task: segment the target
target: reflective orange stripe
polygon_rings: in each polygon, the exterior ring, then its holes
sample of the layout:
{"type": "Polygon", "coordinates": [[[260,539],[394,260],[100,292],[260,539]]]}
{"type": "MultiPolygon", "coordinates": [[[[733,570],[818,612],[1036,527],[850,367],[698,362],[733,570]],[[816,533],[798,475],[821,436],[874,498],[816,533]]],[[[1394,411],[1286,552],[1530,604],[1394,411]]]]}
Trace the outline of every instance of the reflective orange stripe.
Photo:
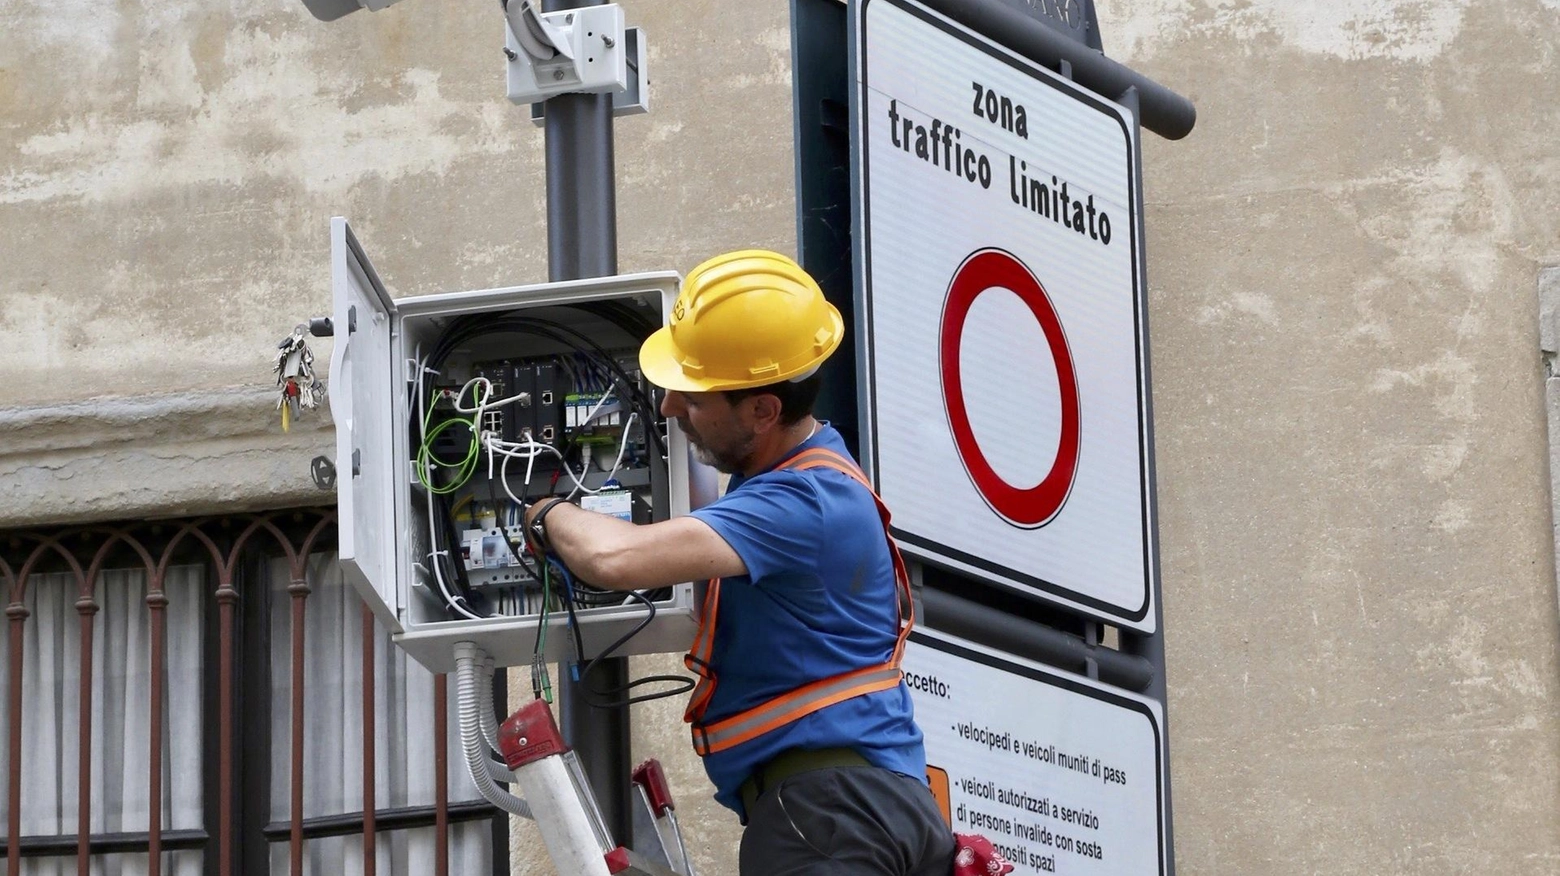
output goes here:
{"type": "Polygon", "coordinates": [[[828,468],[845,474],[867,489],[874,497],[889,547],[897,585],[896,612],[899,618],[896,645],[888,662],[843,673],[809,683],[754,707],[711,724],[701,723],[718,682],[709,661],[712,655],[719,604],[719,579],[710,582],[693,648],[685,657],[685,665],[699,677],[683,719],[691,724],[695,750],[701,757],[739,745],[822,709],[848,699],[897,687],[901,680],[900,663],[908,635],[914,623],[913,595],[907,569],[889,530],[890,513],[861,472],[851,461],[829,450],[818,448],[800,452],[776,466],[774,470],[828,468]]]}
{"type": "Polygon", "coordinates": [[[703,756],[742,744],[824,708],[854,697],[897,688],[903,676],[898,668],[884,664],[816,682],[782,697],[710,725],[699,725],[694,728],[694,744],[696,752],[703,756]]]}
{"type": "Polygon", "coordinates": [[[710,579],[702,609],[699,628],[691,651],[685,657],[685,666],[696,674],[699,680],[692,692],[689,703],[685,710],[684,721],[691,722],[697,720],[704,712],[714,692],[715,677],[708,661],[712,655],[715,624],[719,603],[719,579],[710,579]]]}

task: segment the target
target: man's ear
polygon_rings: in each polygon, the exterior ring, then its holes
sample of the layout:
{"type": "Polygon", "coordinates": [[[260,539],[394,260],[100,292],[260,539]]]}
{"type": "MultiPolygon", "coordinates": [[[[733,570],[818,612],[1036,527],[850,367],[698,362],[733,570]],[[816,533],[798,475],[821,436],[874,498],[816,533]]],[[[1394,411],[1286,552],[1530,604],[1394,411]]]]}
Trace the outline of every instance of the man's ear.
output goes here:
{"type": "Polygon", "coordinates": [[[753,427],[758,431],[763,432],[779,428],[782,405],[778,397],[772,394],[760,393],[749,397],[747,401],[752,402],[753,427]]]}

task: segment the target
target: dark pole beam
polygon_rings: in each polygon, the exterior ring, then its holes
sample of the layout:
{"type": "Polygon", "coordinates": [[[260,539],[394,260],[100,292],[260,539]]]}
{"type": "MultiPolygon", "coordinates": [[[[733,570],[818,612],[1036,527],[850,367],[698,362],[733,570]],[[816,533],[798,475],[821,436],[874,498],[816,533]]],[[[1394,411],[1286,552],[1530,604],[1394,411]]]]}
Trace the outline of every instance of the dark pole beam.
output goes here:
{"type": "Polygon", "coordinates": [[[1142,656],[1125,653],[1100,645],[1091,645],[1082,637],[929,587],[921,592],[927,626],[1010,653],[1079,674],[1087,674],[1089,660],[1097,666],[1099,681],[1133,691],[1151,690],[1156,675],[1153,664],[1142,656]]]}
{"type": "MultiPolygon", "coordinates": [[[[544,106],[549,279],[555,282],[617,274],[616,206],[612,101],[611,94],[567,94],[549,99],[544,106]]],[[[631,839],[629,776],[631,765],[630,734],[627,707],[597,708],[591,705],[587,693],[566,668],[558,688],[561,728],[566,741],[576,750],[608,828],[616,842],[627,844],[631,839]]],[[[597,701],[607,698],[600,691],[624,689],[628,681],[628,658],[605,658],[591,673],[597,701]]],[[[600,4],[599,0],[545,0],[544,12],[600,4]]]]}
{"type": "MultiPolygon", "coordinates": [[[[1152,579],[1155,583],[1154,602],[1154,633],[1147,635],[1121,630],[1121,651],[1150,663],[1153,670],[1150,686],[1143,692],[1162,705],[1161,734],[1163,749],[1168,753],[1171,749],[1167,692],[1165,635],[1157,525],[1157,476],[1152,476],[1149,485],[1149,519],[1154,521],[1154,548],[1151,553],[1152,579]]],[[[1145,415],[1152,431],[1153,421],[1151,350],[1145,343],[1143,363],[1145,394],[1145,415]]],[[[1164,835],[1174,838],[1171,771],[1167,765],[1163,772],[1165,783],[1164,835]]],[[[1127,88],[1117,95],[1116,101],[1141,119],[1142,95],[1134,88],[1127,88]]],[[[1173,840],[1166,847],[1166,876],[1174,876],[1176,870],[1173,840]]],[[[1146,266],[1146,234],[1138,234],[1137,264],[1146,266]]],[[[1147,447],[1149,473],[1157,472],[1151,431],[1147,447]]],[[[1142,156],[1140,147],[1133,156],[1136,177],[1142,180],[1142,156]]],[[[1138,186],[1135,207],[1140,218],[1144,216],[1142,187],[1138,186]]],[[[1144,339],[1150,338],[1149,314],[1144,307],[1142,329],[1144,339]]],[[[1146,267],[1139,281],[1147,289],[1146,267]]]]}
{"type": "Polygon", "coordinates": [[[1057,69],[1061,61],[1072,65],[1072,80],[1097,93],[1111,98],[1135,87],[1139,96],[1141,125],[1167,139],[1181,139],[1191,132],[1196,120],[1196,109],[1190,100],[1050,27],[997,0],[921,0],[925,5],[1029,58],[1051,69],[1057,69]]]}

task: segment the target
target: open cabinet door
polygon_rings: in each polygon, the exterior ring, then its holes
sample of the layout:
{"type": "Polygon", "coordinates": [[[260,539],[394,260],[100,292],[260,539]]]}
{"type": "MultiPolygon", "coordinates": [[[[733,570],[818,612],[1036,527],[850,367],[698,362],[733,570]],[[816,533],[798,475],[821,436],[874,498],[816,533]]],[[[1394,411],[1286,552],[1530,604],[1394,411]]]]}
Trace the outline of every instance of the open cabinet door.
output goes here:
{"type": "Polygon", "coordinates": [[[345,577],[357,590],[390,632],[403,631],[398,612],[396,550],[398,526],[393,478],[396,429],[406,427],[393,421],[395,381],[392,341],[395,306],[344,218],[336,217],[331,223],[332,249],[334,348],[330,370],[329,392],[337,439],[339,556],[345,577]]]}

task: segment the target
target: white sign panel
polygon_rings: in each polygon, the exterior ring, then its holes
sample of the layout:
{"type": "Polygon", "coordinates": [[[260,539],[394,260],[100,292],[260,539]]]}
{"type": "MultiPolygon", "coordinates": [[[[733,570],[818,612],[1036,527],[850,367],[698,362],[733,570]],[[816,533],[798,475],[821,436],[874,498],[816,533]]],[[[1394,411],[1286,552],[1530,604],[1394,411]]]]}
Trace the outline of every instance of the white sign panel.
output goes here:
{"type": "Polygon", "coordinates": [[[957,832],[981,833],[1016,866],[1015,874],[1068,874],[1072,876],[1146,876],[1165,873],[1164,764],[1161,711],[1156,703],[930,630],[914,632],[903,661],[919,724],[925,734],[929,778],[944,815],[957,832]]]}
{"type": "Polygon", "coordinates": [[[908,0],[860,0],[855,17],[858,224],[864,230],[858,294],[867,423],[861,454],[894,516],[895,534],[912,554],[1133,629],[1154,631],[1149,445],[1136,168],[1137,130],[1128,111],[908,0]]]}

